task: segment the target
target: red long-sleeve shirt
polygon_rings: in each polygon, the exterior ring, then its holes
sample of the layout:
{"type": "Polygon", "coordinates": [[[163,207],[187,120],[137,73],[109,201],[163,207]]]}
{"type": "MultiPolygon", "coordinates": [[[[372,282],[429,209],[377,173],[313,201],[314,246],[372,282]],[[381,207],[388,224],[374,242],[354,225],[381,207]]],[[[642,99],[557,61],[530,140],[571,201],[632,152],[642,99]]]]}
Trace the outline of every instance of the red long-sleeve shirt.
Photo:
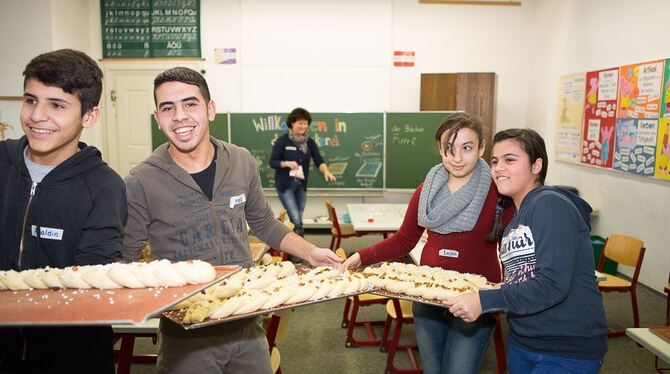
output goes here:
{"type": "MultiPolygon", "coordinates": [[[[496,188],[492,183],[478,219],[472,231],[441,234],[428,230],[428,239],[421,256],[420,264],[468,273],[480,274],[492,282],[496,283],[501,281],[501,268],[495,242],[491,243],[486,242],[486,236],[492,230],[495,218],[495,208],[499,195],[496,188]],[[446,248],[442,256],[439,252],[446,248]]],[[[402,225],[396,233],[387,239],[372,246],[360,250],[361,264],[366,265],[382,261],[397,260],[408,254],[416,245],[425,229],[418,224],[418,207],[423,183],[415,191],[410,200],[402,225]]],[[[511,219],[514,213],[513,203],[503,213],[503,223],[507,224],[511,219]]]]}

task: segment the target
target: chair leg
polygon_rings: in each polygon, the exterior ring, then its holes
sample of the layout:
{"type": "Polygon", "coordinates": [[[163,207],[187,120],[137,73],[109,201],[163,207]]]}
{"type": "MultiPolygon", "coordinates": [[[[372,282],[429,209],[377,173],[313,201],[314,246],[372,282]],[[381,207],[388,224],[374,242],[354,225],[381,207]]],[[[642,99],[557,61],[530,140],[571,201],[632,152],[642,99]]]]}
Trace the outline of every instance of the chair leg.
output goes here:
{"type": "Polygon", "coordinates": [[[129,374],[133,354],[135,337],[129,334],[122,336],[121,341],[121,345],[118,358],[118,363],[117,374],[129,374]]]}
{"type": "Polygon", "coordinates": [[[396,371],[394,364],[395,355],[398,347],[401,332],[402,324],[402,318],[396,318],[395,323],[396,323],[394,328],[390,343],[388,347],[387,360],[387,373],[395,373],[396,371]]]}
{"type": "Polygon", "coordinates": [[[494,330],[494,341],[496,353],[497,367],[497,374],[504,374],[506,371],[506,356],[502,328],[500,320],[500,315],[495,315],[496,323],[494,330]]]}
{"type": "Polygon", "coordinates": [[[631,291],[631,299],[633,312],[633,316],[634,326],[635,328],[639,327],[639,317],[637,301],[636,292],[636,288],[632,288],[631,291]]]}
{"type": "Polygon", "coordinates": [[[331,236],[330,247],[329,247],[332,251],[336,251],[335,250],[337,247],[334,246],[335,240],[336,242],[336,238],[333,234],[333,236],[331,236]]]}
{"type": "Polygon", "coordinates": [[[392,319],[390,315],[388,315],[384,325],[381,342],[380,345],[380,351],[383,352],[388,351],[388,347],[389,343],[388,339],[391,326],[392,322],[392,319]]]}
{"type": "Polygon", "coordinates": [[[347,328],[349,320],[349,311],[351,304],[351,300],[350,298],[346,298],[345,306],[344,307],[342,323],[341,327],[343,328],[347,328]]]}
{"type": "Polygon", "coordinates": [[[341,236],[337,236],[336,240],[335,245],[332,249],[334,252],[338,247],[339,249],[342,239],[342,237],[341,236]]]}

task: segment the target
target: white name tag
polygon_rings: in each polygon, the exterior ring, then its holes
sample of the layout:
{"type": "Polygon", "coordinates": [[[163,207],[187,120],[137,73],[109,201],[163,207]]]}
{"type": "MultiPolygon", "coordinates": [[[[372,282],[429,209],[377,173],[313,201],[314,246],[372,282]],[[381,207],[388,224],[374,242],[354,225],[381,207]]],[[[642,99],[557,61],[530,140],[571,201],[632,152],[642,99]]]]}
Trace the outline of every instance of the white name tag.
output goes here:
{"type": "Polygon", "coordinates": [[[458,258],[459,256],[459,252],[455,250],[447,249],[443,249],[445,248],[441,249],[440,248],[439,255],[443,257],[458,258]]]}
{"type": "Polygon", "coordinates": [[[234,196],[230,198],[230,201],[229,205],[231,209],[235,207],[235,206],[246,202],[246,198],[245,194],[241,194],[241,195],[234,196]]]}
{"type": "MultiPolygon", "coordinates": [[[[58,240],[62,240],[64,230],[60,229],[44,227],[40,227],[39,237],[45,239],[58,240]]],[[[37,228],[35,225],[31,225],[32,236],[37,237],[37,228]]]]}
{"type": "Polygon", "coordinates": [[[294,146],[287,146],[286,145],[285,150],[295,151],[298,149],[294,146]]]}

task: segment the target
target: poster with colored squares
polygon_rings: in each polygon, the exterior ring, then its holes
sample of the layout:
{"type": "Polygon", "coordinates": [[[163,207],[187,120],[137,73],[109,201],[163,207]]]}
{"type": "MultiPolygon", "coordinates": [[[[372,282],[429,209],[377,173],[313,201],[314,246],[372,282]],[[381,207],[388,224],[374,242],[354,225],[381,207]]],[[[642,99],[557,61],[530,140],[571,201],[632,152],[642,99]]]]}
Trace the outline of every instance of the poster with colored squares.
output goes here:
{"type": "Polygon", "coordinates": [[[662,90],[661,97],[660,117],[670,117],[670,59],[666,59],[664,65],[663,84],[661,90],[662,90]]]}
{"type": "Polygon", "coordinates": [[[670,145],[669,141],[670,133],[670,118],[666,118],[659,119],[659,124],[656,151],[656,158],[655,177],[661,179],[670,180],[670,145]]]}
{"type": "Polygon", "coordinates": [[[664,65],[663,60],[649,62],[624,66],[620,67],[619,92],[619,100],[617,118],[659,118],[661,89],[664,65]]]}
{"type": "Polygon", "coordinates": [[[613,156],[615,119],[617,104],[618,80],[619,68],[588,72],[586,76],[586,89],[581,148],[581,162],[588,165],[606,168],[611,168],[613,156]]]}
{"type": "Polygon", "coordinates": [[[579,163],[581,146],[580,147],[584,108],[585,86],[586,73],[578,73],[560,77],[559,85],[558,104],[559,109],[556,127],[556,157],[558,160],[579,163]]]}
{"type": "Polygon", "coordinates": [[[640,119],[630,118],[618,118],[616,124],[616,145],[614,156],[613,169],[630,173],[646,176],[654,176],[654,168],[656,160],[656,144],[658,128],[658,118],[644,118],[640,119]]]}

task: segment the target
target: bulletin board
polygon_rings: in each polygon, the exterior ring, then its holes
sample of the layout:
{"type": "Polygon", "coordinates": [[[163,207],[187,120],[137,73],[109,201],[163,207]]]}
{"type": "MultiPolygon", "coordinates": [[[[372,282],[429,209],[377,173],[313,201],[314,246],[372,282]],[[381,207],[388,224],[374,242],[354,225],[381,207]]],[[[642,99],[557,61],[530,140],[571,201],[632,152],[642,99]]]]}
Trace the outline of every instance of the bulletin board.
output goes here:
{"type": "Polygon", "coordinates": [[[598,70],[561,77],[559,85],[556,146],[557,160],[573,162],[574,145],[571,140],[576,132],[574,125],[574,108],[579,106],[580,74],[584,77],[581,128],[578,156],[580,164],[646,177],[670,180],[670,59],[660,59],[651,61],[598,70]]]}

